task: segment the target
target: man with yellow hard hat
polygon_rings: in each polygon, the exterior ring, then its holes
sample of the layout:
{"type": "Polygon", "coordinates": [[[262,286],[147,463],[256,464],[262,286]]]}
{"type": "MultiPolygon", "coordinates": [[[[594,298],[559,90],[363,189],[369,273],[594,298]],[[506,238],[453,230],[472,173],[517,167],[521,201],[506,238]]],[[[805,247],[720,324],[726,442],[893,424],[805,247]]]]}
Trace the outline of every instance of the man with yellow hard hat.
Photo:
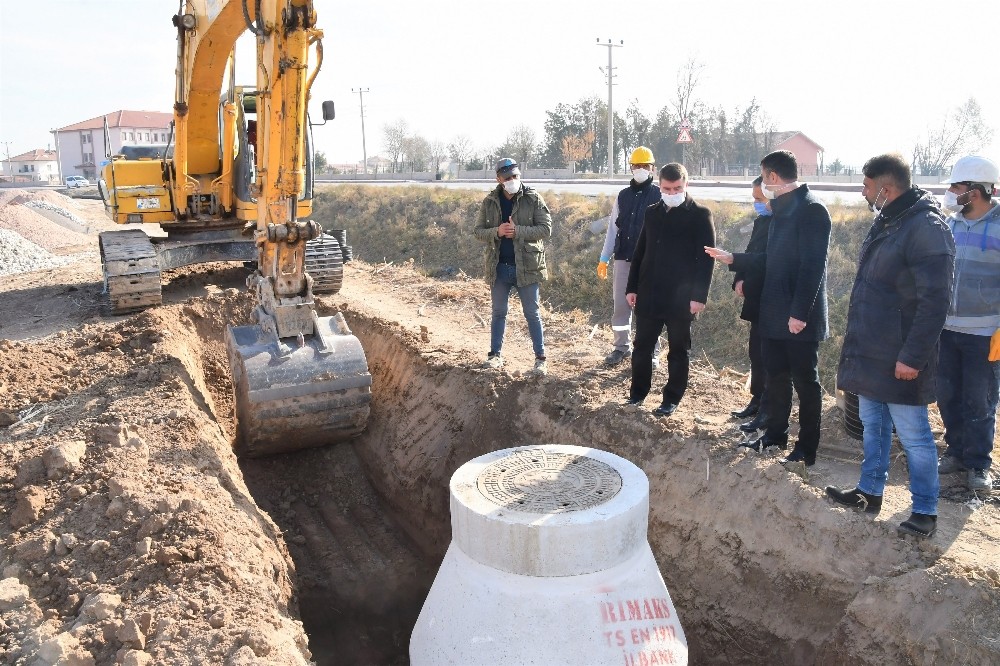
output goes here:
{"type": "MultiPolygon", "coordinates": [[[[612,319],[612,328],[614,335],[614,348],[605,360],[607,365],[615,367],[631,356],[631,333],[632,309],[626,301],[625,292],[631,262],[647,208],[658,203],[661,198],[660,188],[654,178],[655,170],[655,161],[652,151],[641,145],[630,154],[630,166],[633,177],[628,187],[621,190],[613,203],[605,241],[596,273],[600,279],[607,279],[608,263],[614,257],[613,284],[614,313],[612,319]]],[[[658,340],[653,358],[655,367],[660,348],[658,340]]]]}

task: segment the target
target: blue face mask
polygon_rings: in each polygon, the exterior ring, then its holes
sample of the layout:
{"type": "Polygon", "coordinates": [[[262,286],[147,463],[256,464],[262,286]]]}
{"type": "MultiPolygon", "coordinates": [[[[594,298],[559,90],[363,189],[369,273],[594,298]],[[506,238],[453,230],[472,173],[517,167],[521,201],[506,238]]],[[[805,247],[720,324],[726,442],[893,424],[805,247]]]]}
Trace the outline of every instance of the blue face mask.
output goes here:
{"type": "Polygon", "coordinates": [[[753,205],[755,212],[760,216],[768,216],[772,215],[772,211],[768,209],[767,204],[754,201],[753,205]]]}

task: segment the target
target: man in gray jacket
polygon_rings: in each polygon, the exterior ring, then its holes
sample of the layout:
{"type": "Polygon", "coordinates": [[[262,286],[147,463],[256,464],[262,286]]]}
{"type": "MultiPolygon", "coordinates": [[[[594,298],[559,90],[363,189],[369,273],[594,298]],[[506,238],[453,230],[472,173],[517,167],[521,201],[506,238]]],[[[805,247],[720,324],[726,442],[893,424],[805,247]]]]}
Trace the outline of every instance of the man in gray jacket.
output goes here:
{"type": "Polygon", "coordinates": [[[991,337],[1000,329],[1000,204],[994,197],[1000,176],[997,164],[980,156],[966,156],[957,161],[947,182],[950,186],[944,198],[944,208],[952,212],[948,222],[954,235],[956,250],[955,280],[950,307],[941,338],[937,382],[938,404],[945,427],[946,452],[939,462],[939,473],[948,474],[965,471],[969,489],[988,492],[992,491],[991,458],[995,433],[995,420],[1000,392],[1000,361],[989,361],[991,337]]]}
{"type": "Polygon", "coordinates": [[[540,303],[539,285],[548,277],[543,242],[551,235],[551,215],[541,196],[535,190],[521,183],[519,166],[512,158],[504,158],[497,163],[496,170],[498,186],[488,194],[482,203],[474,232],[477,238],[485,244],[484,278],[491,287],[492,309],[491,332],[491,346],[485,366],[494,369],[502,367],[501,351],[504,339],[509,297],[512,290],[517,290],[532,341],[535,356],[534,373],[543,375],[547,373],[543,328],[539,311],[540,303]]]}

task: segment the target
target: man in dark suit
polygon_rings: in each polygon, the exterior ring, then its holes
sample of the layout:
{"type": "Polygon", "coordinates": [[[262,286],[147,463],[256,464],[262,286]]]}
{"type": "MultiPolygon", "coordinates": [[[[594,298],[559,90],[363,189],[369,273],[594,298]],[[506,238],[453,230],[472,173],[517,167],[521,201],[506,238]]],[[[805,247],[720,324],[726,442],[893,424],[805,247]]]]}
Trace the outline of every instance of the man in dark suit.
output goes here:
{"type": "Polygon", "coordinates": [[[669,416],[675,411],[687,387],[689,370],[690,331],[693,318],[705,308],[712,276],[713,262],[702,251],[703,246],[715,244],[715,230],[710,210],[696,203],[686,192],[687,173],[683,164],[669,163],[658,172],[661,200],[647,209],[631,263],[625,298],[636,314],[636,331],[632,360],[632,379],[628,404],[641,404],[651,388],[653,349],[662,330],[666,326],[668,345],[668,381],[663,390],[663,401],[654,413],[660,416],[669,416]]]}
{"type": "Polygon", "coordinates": [[[781,463],[797,462],[809,466],[814,465],[820,437],[822,392],[818,374],[818,344],[829,336],[826,288],[826,271],[831,225],[829,212],[820,200],[810,192],[807,185],[797,183],[797,161],[790,151],[773,151],[761,161],[762,193],[769,199],[773,215],[765,254],[732,254],[714,247],[706,247],[704,252],[739,271],[763,263],[765,275],[760,305],[759,323],[768,382],[767,428],[762,438],[748,444],[759,452],[770,447],[787,448],[793,385],[799,398],[799,436],[791,454],[781,459],[781,463]]]}

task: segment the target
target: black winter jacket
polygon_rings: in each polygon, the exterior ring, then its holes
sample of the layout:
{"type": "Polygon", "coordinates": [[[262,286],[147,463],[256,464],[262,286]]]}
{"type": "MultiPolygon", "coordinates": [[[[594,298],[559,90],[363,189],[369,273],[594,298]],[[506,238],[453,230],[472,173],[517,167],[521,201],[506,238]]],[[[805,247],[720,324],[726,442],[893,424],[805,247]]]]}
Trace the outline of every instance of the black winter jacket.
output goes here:
{"type": "Polygon", "coordinates": [[[692,319],[690,301],[707,303],[714,262],[704,251],[704,247],[715,245],[715,232],[711,211],[693,200],[688,195],[682,205],[669,209],[661,202],[648,207],[630,267],[626,292],[637,294],[635,313],[641,316],[663,320],[692,319]]]}
{"type": "Polygon", "coordinates": [[[645,213],[648,207],[655,204],[661,200],[661,195],[657,179],[652,176],[643,183],[637,183],[633,180],[630,186],[621,190],[617,197],[618,211],[618,217],[615,223],[618,230],[615,240],[614,251],[614,256],[616,260],[632,261],[636,245],[644,220],[645,213]]]}
{"type": "Polygon", "coordinates": [[[832,219],[823,203],[808,190],[808,186],[804,184],[771,201],[772,215],[765,254],[735,253],[732,269],[738,272],[764,267],[765,271],[758,323],[761,338],[791,340],[822,341],[829,336],[826,288],[826,268],[832,219]],[[790,317],[806,322],[806,327],[798,334],[791,333],[787,327],[790,317]]]}
{"type": "MultiPolygon", "coordinates": [[[[761,294],[763,290],[765,271],[763,262],[756,262],[740,271],[735,272],[733,284],[734,289],[737,282],[743,281],[743,287],[744,299],[740,314],[741,319],[751,322],[757,322],[759,315],[761,294]]],[[[766,253],[768,233],[772,215],[761,215],[754,220],[751,235],[744,253],[762,255],[766,253]]],[[[729,270],[734,270],[731,264],[729,270]]]]}
{"type": "Polygon", "coordinates": [[[890,203],[875,220],[860,250],[859,268],[851,295],[846,334],[842,350],[837,380],[838,387],[876,401],[898,404],[923,405],[933,402],[939,338],[948,311],[954,278],[955,246],[952,235],[934,197],[925,191],[913,188],[890,203]],[[897,361],[920,371],[915,381],[895,379],[895,365],[897,361]]]}

